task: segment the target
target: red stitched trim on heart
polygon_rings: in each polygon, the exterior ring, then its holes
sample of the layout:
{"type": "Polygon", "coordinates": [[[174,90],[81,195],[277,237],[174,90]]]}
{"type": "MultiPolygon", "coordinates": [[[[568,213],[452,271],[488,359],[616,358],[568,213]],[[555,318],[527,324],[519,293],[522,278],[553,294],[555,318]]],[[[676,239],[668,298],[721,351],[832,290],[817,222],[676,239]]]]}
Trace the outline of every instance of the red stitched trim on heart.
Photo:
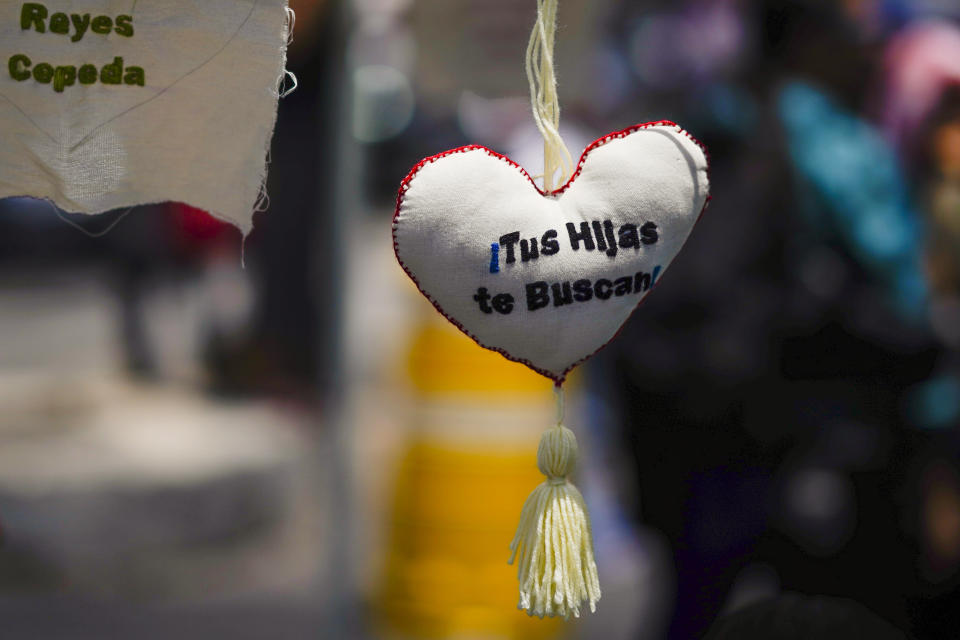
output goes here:
{"type": "MultiPolygon", "coordinates": [[[[509,360],[522,364],[553,381],[556,387],[561,385],[570,371],[593,356],[612,342],[622,331],[634,313],[662,279],[658,279],[637,304],[612,337],[594,351],[568,366],[559,376],[549,371],[538,367],[526,359],[514,357],[503,349],[486,345],[473,335],[458,321],[446,313],[440,305],[422,286],[400,257],[397,235],[397,230],[402,203],[410,182],[423,167],[449,155],[476,150],[481,150],[490,155],[506,162],[519,170],[542,196],[557,196],[563,193],[581,173],[585,160],[590,152],[612,140],[625,137],[639,130],[660,126],[675,127],[679,133],[685,135],[703,151],[707,166],[707,180],[710,185],[710,156],[706,146],[677,124],[668,119],[631,126],[623,130],[611,133],[596,140],[586,147],[578,161],[577,168],[565,184],[548,193],[541,190],[525,169],[508,157],[481,145],[468,145],[443,152],[423,159],[414,166],[402,182],[398,192],[395,212],[392,223],[392,235],[395,257],[402,268],[421,293],[435,308],[439,313],[458,329],[481,347],[497,352],[509,360]]],[[[700,221],[712,197],[709,193],[693,227],[700,221]]]]}

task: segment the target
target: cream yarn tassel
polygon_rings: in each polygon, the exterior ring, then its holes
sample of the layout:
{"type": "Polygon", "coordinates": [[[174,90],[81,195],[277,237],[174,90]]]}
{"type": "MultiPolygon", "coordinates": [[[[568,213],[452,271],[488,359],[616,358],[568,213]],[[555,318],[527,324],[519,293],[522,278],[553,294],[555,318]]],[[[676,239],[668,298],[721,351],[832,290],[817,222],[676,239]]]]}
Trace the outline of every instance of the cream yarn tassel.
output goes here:
{"type": "Polygon", "coordinates": [[[593,548],[590,521],[582,495],[568,479],[577,462],[578,448],[575,434],[563,425],[563,390],[557,385],[558,422],[542,435],[537,456],[538,469],[548,478],[532,492],[524,505],[516,534],[510,546],[512,552],[509,563],[519,558],[518,572],[520,597],[518,607],[526,610],[530,615],[547,616],[579,617],[582,603],[588,602],[592,613],[601,595],[593,548]]]}

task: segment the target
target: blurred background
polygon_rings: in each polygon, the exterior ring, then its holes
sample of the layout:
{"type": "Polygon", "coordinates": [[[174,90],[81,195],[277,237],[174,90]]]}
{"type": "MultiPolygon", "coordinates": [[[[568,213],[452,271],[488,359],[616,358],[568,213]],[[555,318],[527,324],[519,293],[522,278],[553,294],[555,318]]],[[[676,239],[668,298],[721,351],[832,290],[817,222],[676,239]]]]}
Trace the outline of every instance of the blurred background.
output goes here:
{"type": "Polygon", "coordinates": [[[592,513],[603,596],[597,614],[575,622],[531,619],[516,609],[516,577],[506,558],[521,504],[541,478],[535,466],[536,443],[553,416],[549,382],[471,343],[434,312],[394,263],[389,230],[397,186],[419,158],[467,143],[485,144],[539,174],[543,147],[530,115],[523,56],[535,9],[534,0],[291,0],[298,19],[289,62],[300,87],[281,102],[271,157],[268,212],[258,214],[241,266],[241,234],[201,212],[174,203],[90,218],[60,213],[43,201],[0,200],[0,638],[690,638],[872,637],[958,638],[960,615],[960,9],[955,0],[691,1],[561,0],[557,49],[563,134],[574,155],[595,138],[638,122],[673,119],[709,146],[714,200],[679,257],[618,339],[571,379],[569,420],[584,448],[578,481],[592,513]],[[762,625],[792,615],[789,637],[762,625]],[[831,636],[845,624],[875,632],[831,636]]]}

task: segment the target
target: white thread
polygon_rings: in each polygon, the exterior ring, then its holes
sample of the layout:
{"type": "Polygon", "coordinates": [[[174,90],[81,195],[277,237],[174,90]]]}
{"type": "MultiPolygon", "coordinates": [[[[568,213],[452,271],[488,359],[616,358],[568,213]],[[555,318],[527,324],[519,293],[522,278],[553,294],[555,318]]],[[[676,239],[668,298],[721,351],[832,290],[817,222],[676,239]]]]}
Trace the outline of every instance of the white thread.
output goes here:
{"type": "Polygon", "coordinates": [[[52,208],[57,216],[64,222],[78,230],[90,238],[95,239],[101,238],[111,231],[131,213],[134,207],[131,207],[127,209],[101,231],[97,232],[93,232],[89,231],[79,224],[67,218],[64,214],[53,202],[46,200],[47,204],[52,208]]]}
{"type": "Polygon", "coordinates": [[[551,192],[557,186],[564,184],[572,174],[573,160],[559,132],[560,109],[557,91],[554,63],[554,49],[558,0],[537,0],[537,19],[531,34],[526,53],[526,72],[530,88],[531,106],[534,120],[544,139],[544,163],[543,186],[545,192],[551,192]],[[554,175],[560,170],[560,180],[554,184],[554,175]]]}
{"type": "Polygon", "coordinates": [[[296,13],[292,8],[288,7],[286,9],[288,25],[288,34],[287,45],[288,47],[293,43],[294,39],[294,33],[296,21],[296,13]]]}
{"type": "Polygon", "coordinates": [[[270,203],[270,198],[267,186],[270,168],[272,161],[272,148],[268,147],[266,157],[264,168],[264,173],[256,201],[253,209],[254,213],[260,213],[265,212],[269,209],[270,203]]]}
{"type": "Polygon", "coordinates": [[[281,81],[281,90],[278,95],[279,98],[285,98],[292,93],[298,88],[298,80],[295,74],[289,70],[285,70],[283,78],[281,81]],[[288,88],[283,88],[286,84],[286,79],[289,77],[294,85],[288,88]]]}
{"type": "Polygon", "coordinates": [[[556,402],[557,416],[557,426],[562,426],[564,422],[565,406],[565,394],[562,385],[557,384],[553,387],[556,402]]]}
{"type": "MultiPolygon", "coordinates": [[[[295,74],[285,68],[286,59],[284,56],[284,66],[283,73],[277,78],[277,97],[281,99],[286,97],[298,89],[298,80],[295,74]],[[286,89],[287,78],[289,77],[294,85],[286,89]]],[[[287,15],[287,22],[286,26],[287,36],[287,40],[286,44],[287,48],[293,43],[296,20],[296,12],[288,6],[285,10],[287,15]]]]}
{"type": "MultiPolygon", "coordinates": [[[[271,147],[268,140],[267,146],[265,167],[256,201],[252,212],[257,213],[266,212],[270,206],[270,198],[267,186],[271,161],[271,147]]],[[[298,79],[294,73],[286,69],[286,54],[284,51],[283,60],[283,67],[281,75],[277,77],[275,95],[280,99],[286,98],[298,88],[298,79]],[[287,89],[286,85],[288,76],[294,84],[287,89]]],[[[296,20],[296,12],[291,8],[286,6],[285,10],[287,18],[286,27],[287,36],[286,47],[293,43],[296,20]]],[[[244,236],[244,243],[241,250],[241,265],[245,270],[245,244],[246,236],[244,236]]]]}

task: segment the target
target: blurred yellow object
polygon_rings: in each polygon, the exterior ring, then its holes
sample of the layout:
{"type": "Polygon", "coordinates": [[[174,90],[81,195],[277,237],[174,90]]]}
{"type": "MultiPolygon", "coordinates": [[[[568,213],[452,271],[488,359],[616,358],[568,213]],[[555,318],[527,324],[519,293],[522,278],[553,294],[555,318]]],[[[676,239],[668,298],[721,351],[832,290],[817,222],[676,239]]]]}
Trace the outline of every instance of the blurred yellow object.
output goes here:
{"type": "Polygon", "coordinates": [[[542,401],[553,383],[520,364],[508,361],[499,353],[482,348],[447,322],[432,321],[421,327],[416,333],[408,360],[408,375],[417,390],[426,394],[433,394],[449,392],[475,392],[485,394],[499,393],[518,394],[536,394],[542,401]]]}
{"type": "Polygon", "coordinates": [[[517,608],[518,598],[516,568],[508,565],[509,547],[525,497],[543,479],[536,466],[536,447],[540,434],[551,418],[550,382],[524,367],[478,346],[440,318],[430,315],[416,328],[407,364],[415,400],[408,419],[412,422],[411,437],[396,474],[392,518],[384,573],[375,605],[384,624],[385,637],[546,639],[556,637],[565,629],[562,621],[532,619],[517,608]]]}

